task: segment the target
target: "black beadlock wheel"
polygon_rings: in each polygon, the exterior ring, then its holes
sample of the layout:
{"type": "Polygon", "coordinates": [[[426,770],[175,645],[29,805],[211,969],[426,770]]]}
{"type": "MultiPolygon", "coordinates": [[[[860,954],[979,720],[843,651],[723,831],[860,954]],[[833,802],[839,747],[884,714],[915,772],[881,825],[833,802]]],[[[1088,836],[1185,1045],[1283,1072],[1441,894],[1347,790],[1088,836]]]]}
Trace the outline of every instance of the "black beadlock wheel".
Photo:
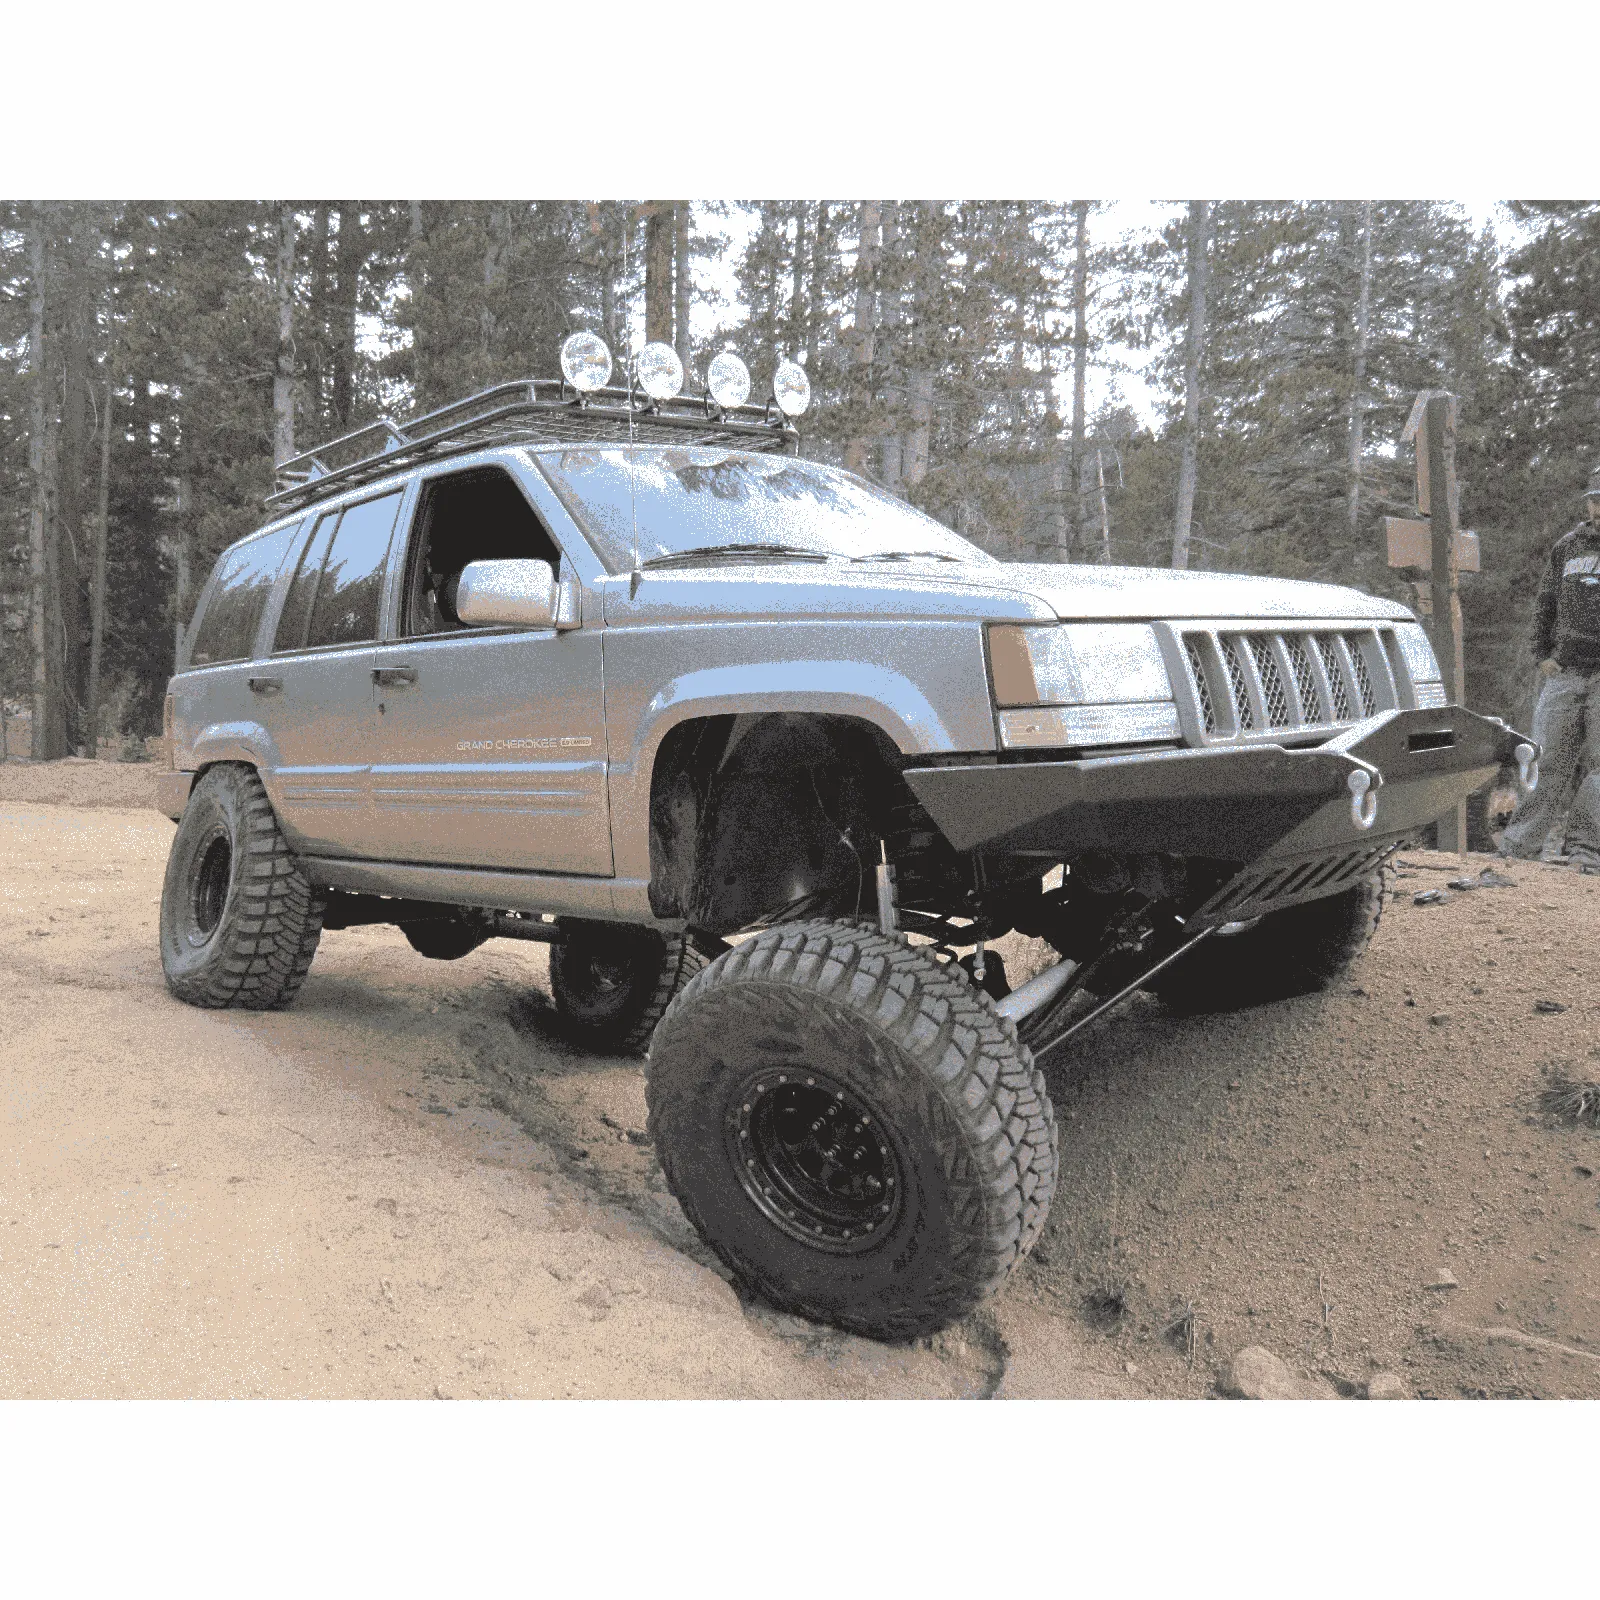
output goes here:
{"type": "Polygon", "coordinates": [[[550,948],[551,996],[568,1037],[585,1048],[604,1053],[641,1054],[674,996],[708,961],[687,935],[668,935],[636,926],[558,918],[561,939],[550,948]]]}
{"type": "Polygon", "coordinates": [[[1393,871],[1385,865],[1349,890],[1269,914],[1234,935],[1214,934],[1147,985],[1169,1009],[1182,1016],[1227,1012],[1325,990],[1367,949],[1378,928],[1393,871]]]}
{"type": "Polygon", "coordinates": [[[285,843],[259,775],[246,765],[221,764],[206,771],[195,784],[172,844],[163,884],[159,933],[163,972],[170,992],[188,1003],[209,1008],[274,1009],[290,1003],[307,973],[320,936],[325,897],[315,891],[285,843]]]}
{"type": "Polygon", "coordinates": [[[817,921],[776,927],[730,950],[687,985],[663,1017],[651,1045],[647,1073],[650,1130],[667,1179],[691,1223],[749,1291],[786,1310],[868,1336],[904,1340],[935,1331],[966,1314],[998,1288],[1041,1231],[1056,1181],[1056,1129],[1046,1088],[1015,1028],[961,973],[908,944],[859,925],[817,921]]]}

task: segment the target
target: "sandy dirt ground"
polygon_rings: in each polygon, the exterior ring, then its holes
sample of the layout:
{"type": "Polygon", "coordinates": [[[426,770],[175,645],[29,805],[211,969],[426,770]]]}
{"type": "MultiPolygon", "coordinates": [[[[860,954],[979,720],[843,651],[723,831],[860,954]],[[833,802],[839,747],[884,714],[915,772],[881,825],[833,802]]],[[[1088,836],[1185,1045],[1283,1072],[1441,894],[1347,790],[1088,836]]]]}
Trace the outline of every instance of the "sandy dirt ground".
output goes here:
{"type": "MultiPolygon", "coordinates": [[[[1207,1397],[1241,1347],[1263,1345],[1324,1393],[1359,1396],[1379,1373],[1417,1397],[1600,1396],[1600,1132],[1546,1115],[1537,1098],[1553,1077],[1600,1079],[1600,881],[1554,865],[1509,865],[1510,886],[1452,890],[1462,859],[1408,852],[1372,952],[1334,992],[1222,1018],[1179,1020],[1141,997],[1046,1064],[1062,1132],[1062,1180],[1043,1240],[998,1298],[959,1327],[913,1347],[879,1346],[740,1301],[666,1192],[647,1141],[638,1065],[571,1051],[552,1022],[544,949],[497,941],[455,964],[422,961],[392,928],[328,933],[297,1004],[284,1014],[204,1013],[171,1001],[161,982],[154,928],[171,823],[146,808],[151,769],[102,763],[9,764],[0,778],[0,1396],[1207,1397]]],[[[1040,963],[1042,949],[1006,942],[1014,980],[1040,963]]]]}

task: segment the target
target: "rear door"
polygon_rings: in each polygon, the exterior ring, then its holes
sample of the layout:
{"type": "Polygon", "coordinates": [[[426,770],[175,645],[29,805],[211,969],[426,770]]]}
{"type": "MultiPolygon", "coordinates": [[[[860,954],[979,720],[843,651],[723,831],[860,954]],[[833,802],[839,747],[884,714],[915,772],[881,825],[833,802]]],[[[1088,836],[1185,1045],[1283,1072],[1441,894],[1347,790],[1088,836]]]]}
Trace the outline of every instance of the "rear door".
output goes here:
{"type": "Polygon", "coordinates": [[[315,854],[372,855],[370,773],[375,747],[374,655],[390,545],[405,491],[399,489],[322,513],[315,523],[285,597],[269,657],[253,664],[248,684],[256,715],[271,740],[261,774],[288,839],[295,849],[315,854]]]}
{"type": "Polygon", "coordinates": [[[396,861],[609,876],[613,871],[606,780],[606,750],[600,629],[461,628],[425,599],[430,575],[453,574],[472,559],[542,558],[561,568],[564,556],[509,473],[476,469],[426,480],[415,505],[396,639],[376,651],[379,746],[372,782],[375,849],[396,861]]]}

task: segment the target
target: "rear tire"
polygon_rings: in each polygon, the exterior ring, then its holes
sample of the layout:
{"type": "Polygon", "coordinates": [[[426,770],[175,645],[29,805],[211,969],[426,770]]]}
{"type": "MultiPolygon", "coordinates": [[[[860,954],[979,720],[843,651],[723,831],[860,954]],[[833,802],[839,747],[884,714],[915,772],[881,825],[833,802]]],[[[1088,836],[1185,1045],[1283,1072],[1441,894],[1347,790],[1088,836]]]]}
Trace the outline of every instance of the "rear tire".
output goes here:
{"type": "Polygon", "coordinates": [[[669,1185],[698,1232],[747,1288],[778,1307],[864,1335],[902,1340],[933,1332],[969,1312],[1001,1285],[1042,1229],[1057,1176],[1056,1130],[1046,1088],[1016,1030],[964,976],[920,950],[861,926],[815,920],[771,929],[719,958],[673,1001],[652,1042],[647,1077],[650,1130],[669,1185]]]}
{"type": "Polygon", "coordinates": [[[187,1003],[208,1008],[276,1009],[290,1004],[306,976],[320,937],[325,896],[315,890],[286,844],[260,778],[251,767],[232,763],[215,765],[201,776],[189,797],[170,852],[163,885],[159,936],[164,977],[171,993],[187,1003]]]}
{"type": "Polygon", "coordinates": [[[684,935],[663,935],[649,928],[566,918],[557,920],[563,938],[550,949],[551,998],[570,1038],[587,1049],[610,1054],[641,1054],[646,1048],[658,1022],[679,990],[707,965],[707,959],[684,935]]]}
{"type": "Polygon", "coordinates": [[[1231,936],[1212,936],[1146,986],[1178,1015],[1199,1015],[1232,1011],[1324,990],[1344,975],[1371,942],[1380,920],[1392,872],[1386,866],[1347,891],[1269,914],[1253,926],[1231,936]]]}

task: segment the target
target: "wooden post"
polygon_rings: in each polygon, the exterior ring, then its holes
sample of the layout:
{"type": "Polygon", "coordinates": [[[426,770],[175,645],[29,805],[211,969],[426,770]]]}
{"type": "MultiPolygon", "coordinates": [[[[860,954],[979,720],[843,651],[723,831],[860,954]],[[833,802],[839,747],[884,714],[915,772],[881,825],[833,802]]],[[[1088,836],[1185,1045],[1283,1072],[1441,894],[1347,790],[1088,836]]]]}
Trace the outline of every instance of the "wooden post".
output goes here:
{"type": "MultiPolygon", "coordinates": [[[[1464,660],[1462,618],[1459,595],[1459,516],[1455,461],[1457,408],[1454,395],[1440,394],[1428,398],[1425,414],[1425,440],[1419,439],[1418,459],[1426,457],[1431,539],[1432,636],[1450,702],[1458,704],[1464,701],[1464,660]]],[[[1439,848],[1459,852],[1466,848],[1465,805],[1463,801],[1438,821],[1439,848]]]]}

